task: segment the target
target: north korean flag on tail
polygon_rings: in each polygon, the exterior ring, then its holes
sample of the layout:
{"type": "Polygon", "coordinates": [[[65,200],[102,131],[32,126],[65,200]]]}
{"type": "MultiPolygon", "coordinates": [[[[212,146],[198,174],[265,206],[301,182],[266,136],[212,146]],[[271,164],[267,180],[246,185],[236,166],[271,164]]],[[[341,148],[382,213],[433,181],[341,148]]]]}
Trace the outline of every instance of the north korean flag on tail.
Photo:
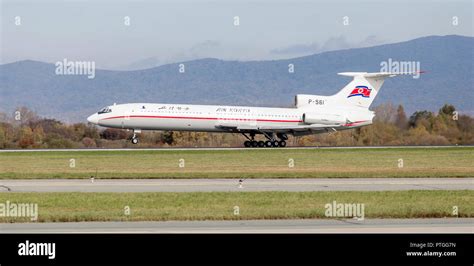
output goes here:
{"type": "Polygon", "coordinates": [[[352,90],[352,91],[348,97],[347,95],[347,98],[355,96],[361,96],[366,98],[370,98],[371,89],[370,89],[366,86],[356,86],[356,88],[352,90]]]}

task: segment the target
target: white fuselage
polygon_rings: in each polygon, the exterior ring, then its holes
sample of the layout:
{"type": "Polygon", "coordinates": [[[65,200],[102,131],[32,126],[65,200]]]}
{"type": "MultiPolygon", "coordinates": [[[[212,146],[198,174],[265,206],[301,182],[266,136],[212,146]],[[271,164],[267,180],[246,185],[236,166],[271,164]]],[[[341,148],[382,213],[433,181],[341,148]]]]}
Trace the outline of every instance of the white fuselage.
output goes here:
{"type": "MultiPolygon", "coordinates": [[[[289,128],[304,125],[303,114],[309,111],[313,112],[318,111],[323,112],[321,108],[314,109],[302,108],[279,108],[236,106],[206,105],[170,104],[136,103],[131,104],[122,104],[109,106],[107,112],[93,114],[87,120],[100,126],[129,129],[160,130],[193,131],[220,132],[228,132],[223,126],[260,127],[258,128],[273,127],[280,127],[289,128]]],[[[351,128],[371,124],[373,115],[372,111],[364,110],[358,112],[354,110],[346,110],[340,109],[330,111],[344,113],[349,117],[351,122],[339,125],[338,129],[345,128],[351,128]]],[[[324,112],[328,112],[326,107],[324,112]]]]}

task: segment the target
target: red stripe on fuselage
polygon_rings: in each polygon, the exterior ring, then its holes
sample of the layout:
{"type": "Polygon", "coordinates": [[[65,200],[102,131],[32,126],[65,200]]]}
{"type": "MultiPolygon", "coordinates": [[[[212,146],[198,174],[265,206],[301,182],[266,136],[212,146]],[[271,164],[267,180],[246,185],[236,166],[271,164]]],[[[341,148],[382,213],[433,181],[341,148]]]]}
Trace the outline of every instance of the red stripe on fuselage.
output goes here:
{"type": "Polygon", "coordinates": [[[154,116],[136,115],[132,115],[130,116],[118,116],[110,117],[102,119],[100,120],[105,120],[123,118],[152,118],[173,119],[186,119],[207,120],[227,120],[248,121],[269,122],[302,122],[302,120],[280,120],[260,119],[256,119],[256,120],[244,118],[226,118],[204,117],[191,117],[169,116],[154,116]]]}

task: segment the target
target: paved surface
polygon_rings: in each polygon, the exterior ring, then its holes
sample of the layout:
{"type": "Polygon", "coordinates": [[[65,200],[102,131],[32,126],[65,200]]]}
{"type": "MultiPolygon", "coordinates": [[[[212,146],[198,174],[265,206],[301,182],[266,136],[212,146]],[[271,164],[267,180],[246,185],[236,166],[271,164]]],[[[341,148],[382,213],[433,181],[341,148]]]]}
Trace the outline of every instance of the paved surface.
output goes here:
{"type": "MultiPolygon", "coordinates": [[[[5,152],[31,152],[54,151],[63,151],[67,152],[74,151],[148,151],[152,150],[161,151],[178,151],[197,150],[201,150],[205,151],[210,150],[248,150],[250,149],[255,150],[276,149],[274,148],[251,148],[237,147],[225,148],[217,147],[201,148],[197,147],[185,148],[172,148],[129,148],[107,149],[94,148],[92,149],[85,148],[83,149],[9,149],[0,149],[0,153],[5,152]]],[[[474,147],[474,145],[448,145],[444,146],[366,146],[328,147],[311,146],[299,147],[286,147],[282,149],[349,149],[378,149],[393,148],[398,149],[421,148],[451,148],[455,147],[460,148],[474,147]]]]}
{"type": "Polygon", "coordinates": [[[249,179],[243,180],[240,187],[239,180],[235,179],[125,179],[105,179],[101,180],[79,179],[52,179],[12,180],[0,180],[0,192],[50,192],[199,192],[222,191],[384,191],[407,190],[474,190],[474,178],[344,178],[338,179],[318,178],[316,179],[249,179]]]}
{"type": "Polygon", "coordinates": [[[474,218],[442,218],[438,219],[367,219],[362,221],[353,219],[339,220],[263,220],[241,221],[195,221],[191,222],[181,221],[157,222],[86,222],[64,223],[16,223],[0,224],[0,233],[474,233],[474,218]]]}

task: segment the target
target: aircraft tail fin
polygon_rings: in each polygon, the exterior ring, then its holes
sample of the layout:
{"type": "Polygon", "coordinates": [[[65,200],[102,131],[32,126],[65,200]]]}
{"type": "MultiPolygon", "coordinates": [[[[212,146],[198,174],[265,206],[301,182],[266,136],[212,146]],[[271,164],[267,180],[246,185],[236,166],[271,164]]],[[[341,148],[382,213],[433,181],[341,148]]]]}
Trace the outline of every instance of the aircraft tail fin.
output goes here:
{"type": "Polygon", "coordinates": [[[410,72],[402,72],[398,73],[388,72],[378,72],[374,73],[360,72],[345,72],[337,74],[345,76],[353,77],[353,80],[348,84],[340,91],[335,95],[331,97],[337,97],[336,101],[339,103],[343,103],[360,107],[369,108],[378,93],[386,78],[395,76],[400,75],[414,75],[418,73],[410,72]]]}

